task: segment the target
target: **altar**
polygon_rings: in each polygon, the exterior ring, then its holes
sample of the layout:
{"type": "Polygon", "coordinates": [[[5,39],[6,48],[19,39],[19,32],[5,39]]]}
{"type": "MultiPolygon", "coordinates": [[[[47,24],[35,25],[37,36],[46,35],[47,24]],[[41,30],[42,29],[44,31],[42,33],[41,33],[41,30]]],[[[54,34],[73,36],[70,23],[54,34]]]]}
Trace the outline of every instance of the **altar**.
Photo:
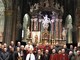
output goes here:
{"type": "MultiPolygon", "coordinates": [[[[25,37],[24,39],[26,40],[30,40],[29,39],[34,43],[40,43],[46,41],[51,43],[55,43],[58,42],[64,44],[66,44],[66,30],[64,26],[62,24],[63,19],[62,21],[62,14],[63,14],[60,9],[59,11],[57,8],[53,8],[52,5],[50,8],[49,5],[41,6],[45,4],[44,3],[41,5],[40,6],[37,2],[37,4],[35,4],[30,7],[30,11],[31,17],[29,20],[27,15],[27,24],[24,26],[28,26],[27,27],[29,26],[29,32],[28,31],[25,35],[24,33],[25,37]],[[30,24],[28,24],[28,20],[29,22],[30,20],[30,24]],[[27,35],[28,33],[28,37],[27,35]]],[[[46,5],[48,3],[47,1],[46,5]]],[[[25,13],[24,17],[26,15],[25,13]]],[[[24,28],[27,29],[26,27],[24,28]]]]}

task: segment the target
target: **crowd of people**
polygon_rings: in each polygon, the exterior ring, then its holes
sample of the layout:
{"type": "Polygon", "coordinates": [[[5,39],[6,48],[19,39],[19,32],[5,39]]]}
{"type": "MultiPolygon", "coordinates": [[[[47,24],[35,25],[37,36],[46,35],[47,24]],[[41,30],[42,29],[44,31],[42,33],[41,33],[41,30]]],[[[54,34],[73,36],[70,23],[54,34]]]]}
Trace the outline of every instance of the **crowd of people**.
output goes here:
{"type": "Polygon", "coordinates": [[[69,47],[68,49],[66,45],[62,45],[58,44],[58,42],[54,44],[50,44],[47,42],[43,44],[41,43],[37,44],[33,44],[29,41],[25,46],[20,44],[22,43],[21,42],[17,42],[17,43],[16,47],[14,43],[12,40],[10,44],[8,47],[6,43],[2,44],[0,44],[0,60],[80,60],[80,47],[78,46],[74,46],[73,48],[73,45],[70,45],[70,49],[69,47]]]}

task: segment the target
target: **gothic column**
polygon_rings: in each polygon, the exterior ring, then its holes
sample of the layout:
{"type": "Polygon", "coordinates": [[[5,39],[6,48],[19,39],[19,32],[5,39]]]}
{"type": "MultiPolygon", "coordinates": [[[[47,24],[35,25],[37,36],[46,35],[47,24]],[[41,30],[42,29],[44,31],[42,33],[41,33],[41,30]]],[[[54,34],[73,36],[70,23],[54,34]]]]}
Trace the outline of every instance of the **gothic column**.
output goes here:
{"type": "Polygon", "coordinates": [[[4,43],[5,41],[8,45],[10,41],[11,41],[12,33],[12,10],[6,10],[5,13],[5,22],[4,35],[4,43]]]}
{"type": "MultiPolygon", "coordinates": [[[[16,40],[18,40],[20,39],[17,39],[19,37],[17,36],[16,31],[16,27],[19,27],[18,24],[19,26],[19,22],[20,18],[19,20],[20,12],[20,8],[16,6],[18,6],[18,2],[20,1],[17,0],[13,0],[12,5],[13,3],[13,15],[12,20],[13,18],[12,27],[13,27],[12,30],[12,39],[15,43],[16,40]],[[18,37],[16,39],[16,37],[16,36],[18,37]],[[17,15],[18,15],[18,16],[17,17],[17,15]]],[[[19,29],[20,28],[18,28],[18,29],[19,29]]],[[[18,31],[17,30],[17,32],[18,32],[18,31]]]]}
{"type": "Polygon", "coordinates": [[[4,34],[4,41],[2,41],[7,43],[8,45],[12,39],[11,40],[12,36],[12,12],[13,14],[12,5],[12,0],[6,0],[5,3],[5,21],[4,34]]]}

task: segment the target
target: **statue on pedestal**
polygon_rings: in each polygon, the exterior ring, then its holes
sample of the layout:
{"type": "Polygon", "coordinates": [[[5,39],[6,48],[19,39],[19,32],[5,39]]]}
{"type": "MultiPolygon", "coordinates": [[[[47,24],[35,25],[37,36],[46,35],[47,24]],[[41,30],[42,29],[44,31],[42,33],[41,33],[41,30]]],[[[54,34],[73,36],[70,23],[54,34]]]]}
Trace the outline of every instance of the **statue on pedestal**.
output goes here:
{"type": "Polygon", "coordinates": [[[30,37],[30,31],[28,26],[27,31],[26,35],[27,34],[26,38],[29,39],[30,37]]]}
{"type": "Polygon", "coordinates": [[[28,25],[29,15],[27,14],[25,14],[23,18],[23,25],[24,35],[24,39],[25,41],[28,37],[29,33],[29,29],[28,25]]]}
{"type": "Polygon", "coordinates": [[[42,22],[44,30],[45,28],[48,29],[50,21],[50,19],[49,19],[47,14],[46,16],[45,14],[44,19],[42,22]]]}
{"type": "Polygon", "coordinates": [[[67,39],[69,44],[72,43],[73,43],[72,38],[72,30],[73,28],[72,23],[72,19],[71,15],[68,15],[66,19],[66,23],[67,33],[67,39]]]}
{"type": "Polygon", "coordinates": [[[65,40],[66,40],[66,38],[67,30],[63,27],[62,35],[62,39],[65,40]]]}

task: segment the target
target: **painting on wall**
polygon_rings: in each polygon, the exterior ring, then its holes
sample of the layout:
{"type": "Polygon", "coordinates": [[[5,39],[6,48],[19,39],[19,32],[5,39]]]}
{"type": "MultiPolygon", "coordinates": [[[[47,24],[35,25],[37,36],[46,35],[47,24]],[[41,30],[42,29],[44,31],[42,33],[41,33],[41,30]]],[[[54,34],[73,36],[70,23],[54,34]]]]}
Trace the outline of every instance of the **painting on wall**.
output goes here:
{"type": "Polygon", "coordinates": [[[32,42],[35,43],[39,43],[40,41],[40,31],[33,31],[32,34],[32,42]]]}

